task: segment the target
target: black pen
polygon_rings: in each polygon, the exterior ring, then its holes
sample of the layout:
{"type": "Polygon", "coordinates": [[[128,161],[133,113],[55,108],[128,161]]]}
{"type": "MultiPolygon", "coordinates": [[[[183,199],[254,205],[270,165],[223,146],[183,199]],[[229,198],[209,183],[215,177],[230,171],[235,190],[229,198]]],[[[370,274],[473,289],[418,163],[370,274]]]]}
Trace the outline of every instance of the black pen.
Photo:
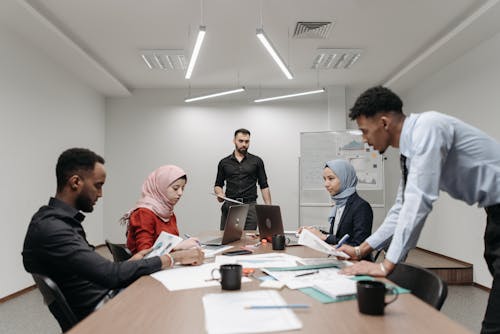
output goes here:
{"type": "Polygon", "coordinates": [[[295,277],[300,277],[309,275],[313,275],[314,274],[319,273],[319,270],[315,270],[315,271],[304,273],[295,275],[295,277]]]}

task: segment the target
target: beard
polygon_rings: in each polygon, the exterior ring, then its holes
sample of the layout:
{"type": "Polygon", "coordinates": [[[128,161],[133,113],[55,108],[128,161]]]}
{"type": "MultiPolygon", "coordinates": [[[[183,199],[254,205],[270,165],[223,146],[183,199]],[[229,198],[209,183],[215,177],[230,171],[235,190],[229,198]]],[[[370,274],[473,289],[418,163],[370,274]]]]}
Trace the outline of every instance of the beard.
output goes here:
{"type": "Polygon", "coordinates": [[[78,196],[75,203],[77,209],[83,212],[92,212],[93,210],[93,203],[91,199],[83,195],[78,196]]]}
{"type": "Polygon", "coordinates": [[[241,154],[246,155],[247,153],[247,148],[237,148],[237,151],[241,154]]]}

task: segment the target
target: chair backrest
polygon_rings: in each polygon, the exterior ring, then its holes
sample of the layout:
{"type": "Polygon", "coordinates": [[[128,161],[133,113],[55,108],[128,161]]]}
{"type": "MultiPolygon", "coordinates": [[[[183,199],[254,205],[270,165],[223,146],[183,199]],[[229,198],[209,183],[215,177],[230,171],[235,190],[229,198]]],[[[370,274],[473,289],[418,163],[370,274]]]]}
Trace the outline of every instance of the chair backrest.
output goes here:
{"type": "Polygon", "coordinates": [[[45,303],[58,322],[64,333],[71,328],[79,321],[69,306],[64,296],[58,287],[57,284],[48,277],[40,274],[33,273],[32,275],[36,283],[38,288],[42,295],[45,303]]]}
{"type": "Polygon", "coordinates": [[[410,290],[415,296],[439,310],[440,310],[447,296],[447,284],[435,273],[425,268],[416,265],[405,263],[399,263],[387,278],[402,287],[410,290]]]}
{"type": "Polygon", "coordinates": [[[128,260],[132,255],[131,251],[124,245],[120,244],[115,244],[106,239],[105,241],[108,248],[112,255],[115,262],[120,262],[128,260]]]}

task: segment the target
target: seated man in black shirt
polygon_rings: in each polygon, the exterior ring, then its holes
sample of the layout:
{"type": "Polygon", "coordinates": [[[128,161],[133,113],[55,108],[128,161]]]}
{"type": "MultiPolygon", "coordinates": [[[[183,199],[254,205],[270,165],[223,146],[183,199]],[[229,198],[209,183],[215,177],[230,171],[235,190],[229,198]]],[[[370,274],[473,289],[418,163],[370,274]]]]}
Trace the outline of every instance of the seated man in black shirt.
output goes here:
{"type": "Polygon", "coordinates": [[[112,289],[124,288],[140,277],[172,266],[176,263],[187,264],[201,264],[203,260],[203,252],[197,247],[143,260],[149,250],[139,252],[128,261],[117,263],[108,260],[94,251],[94,247],[88,243],[82,224],[85,217],[81,212],[93,212],[93,207],[101,196],[106,176],[103,158],[88,149],[73,148],[62,153],[58,160],[56,168],[57,190],[55,197],[50,199],[48,205],[42,206],[32,218],[24,241],[23,258],[24,267],[28,272],[42,274],[51,278],[59,286],[69,305],[79,320],[90,314],[101,301],[106,298],[112,289]]]}

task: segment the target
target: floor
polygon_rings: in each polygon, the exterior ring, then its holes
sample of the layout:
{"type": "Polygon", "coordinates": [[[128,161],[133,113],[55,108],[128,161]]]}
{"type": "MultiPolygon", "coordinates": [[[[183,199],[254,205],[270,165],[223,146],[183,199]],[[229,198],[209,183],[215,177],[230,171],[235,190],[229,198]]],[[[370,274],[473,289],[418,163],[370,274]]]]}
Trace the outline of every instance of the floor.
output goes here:
{"type": "MultiPolygon", "coordinates": [[[[23,333],[45,334],[61,332],[57,323],[44,304],[42,297],[36,289],[0,304],[0,333],[5,334],[23,333]]],[[[450,318],[461,324],[475,333],[480,333],[481,323],[487,303],[488,293],[482,289],[472,286],[449,286],[448,296],[441,311],[450,318]]],[[[109,254],[105,248],[99,248],[98,251],[109,258],[109,254]]]]}

